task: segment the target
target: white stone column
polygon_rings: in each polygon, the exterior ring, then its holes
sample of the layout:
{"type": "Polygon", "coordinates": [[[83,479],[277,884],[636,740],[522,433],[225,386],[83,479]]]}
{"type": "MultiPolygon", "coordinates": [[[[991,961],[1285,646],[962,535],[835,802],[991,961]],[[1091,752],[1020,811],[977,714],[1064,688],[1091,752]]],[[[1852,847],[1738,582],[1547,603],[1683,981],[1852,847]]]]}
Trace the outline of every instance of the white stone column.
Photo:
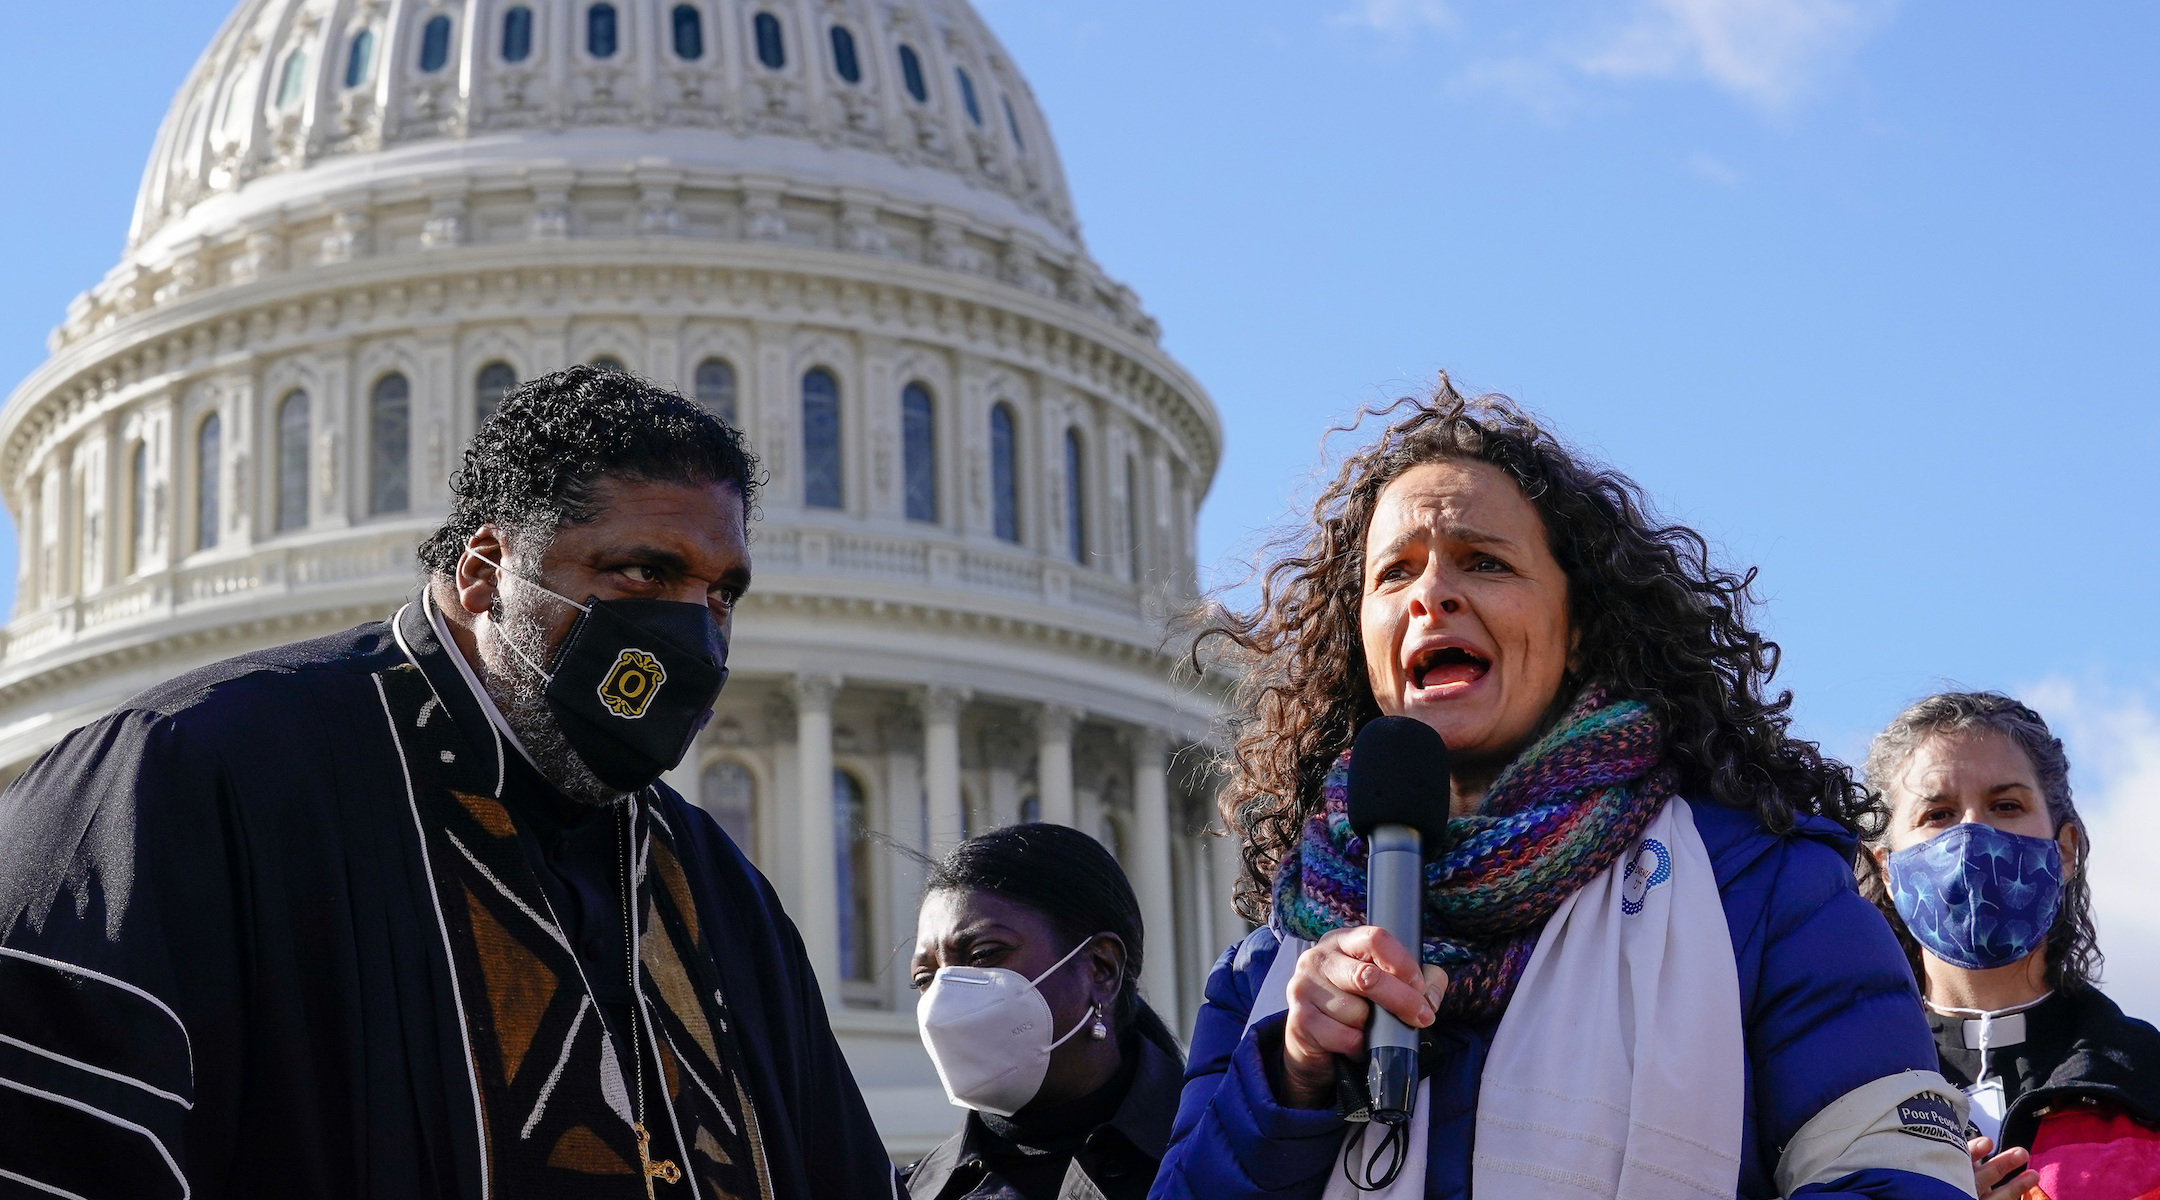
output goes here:
{"type": "Polygon", "coordinates": [[[836,676],[798,675],[791,681],[797,721],[799,856],[800,890],[793,915],[827,1004],[837,1003],[840,987],[836,855],[836,823],[833,794],[832,703],[842,681],[836,676]]]}
{"type": "Polygon", "coordinates": [[[930,826],[928,852],[935,858],[967,836],[960,781],[959,721],[970,694],[965,688],[935,687],[926,688],[916,697],[923,723],[924,749],[924,779],[930,826]]]}
{"type": "MultiPolygon", "coordinates": [[[[1208,901],[1213,923],[1212,936],[1217,952],[1244,937],[1249,929],[1235,908],[1234,897],[1243,874],[1242,839],[1237,834],[1211,835],[1203,839],[1211,863],[1212,893],[1208,901]]],[[[1210,829],[1221,829],[1227,827],[1218,813],[1210,829]]]]}
{"type": "Polygon", "coordinates": [[[1130,860],[1126,865],[1140,906],[1148,943],[1141,983],[1146,998],[1173,1028],[1181,1028],[1176,978],[1175,911],[1173,905],[1169,841],[1168,785],[1166,761],[1167,737],[1158,730],[1141,729],[1132,736],[1134,817],[1130,860]]]}
{"type": "Polygon", "coordinates": [[[1082,714],[1075,708],[1045,704],[1035,714],[1038,737],[1037,778],[1040,820],[1076,828],[1072,754],[1073,731],[1082,714]]]}

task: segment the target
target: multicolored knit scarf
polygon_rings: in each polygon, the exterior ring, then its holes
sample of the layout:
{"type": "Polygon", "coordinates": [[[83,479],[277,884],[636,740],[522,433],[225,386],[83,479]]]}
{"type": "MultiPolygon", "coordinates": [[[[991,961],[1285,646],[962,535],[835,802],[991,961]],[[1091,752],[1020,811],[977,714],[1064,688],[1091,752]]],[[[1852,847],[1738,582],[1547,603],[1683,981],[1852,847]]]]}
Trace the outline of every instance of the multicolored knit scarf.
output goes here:
{"type": "MultiPolygon", "coordinates": [[[[1421,961],[1446,968],[1450,981],[1440,1015],[1475,1020],[1501,1015],[1545,924],[1561,901],[1606,869],[1643,831],[1673,792],[1674,773],[1664,763],[1664,734],[1655,716],[1638,700],[1608,702],[1601,689],[1584,692],[1558,726],[1516,758],[1491,785],[1475,815],[1450,820],[1451,852],[1427,865],[1421,961]]],[[[1346,798],[1349,755],[1344,752],[1323,782],[1323,804],[1277,869],[1271,922],[1276,931],[1308,940],[1364,922],[1367,848],[1349,827],[1346,798]]]]}

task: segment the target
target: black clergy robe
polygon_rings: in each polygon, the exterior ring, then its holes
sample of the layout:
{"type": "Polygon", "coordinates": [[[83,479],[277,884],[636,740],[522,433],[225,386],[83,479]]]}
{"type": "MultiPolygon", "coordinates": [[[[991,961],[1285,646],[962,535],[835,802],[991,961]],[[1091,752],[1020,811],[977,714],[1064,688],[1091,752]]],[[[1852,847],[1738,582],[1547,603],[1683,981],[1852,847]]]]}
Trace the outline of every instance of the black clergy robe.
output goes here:
{"type": "Polygon", "coordinates": [[[654,1157],[691,1169],[656,1196],[894,1197],[896,1177],[833,1036],[800,939],[769,885],[707,815],[661,784],[643,794],[620,837],[636,881],[644,1054],[623,1064],[620,1011],[629,980],[598,981],[570,940],[605,914],[560,922],[530,861],[532,807],[518,802],[512,760],[416,600],[391,621],[225,661],[148,690],[65,738],[0,796],[0,1196],[506,1199],[645,1195],[627,1117],[635,1078],[654,1157]]]}

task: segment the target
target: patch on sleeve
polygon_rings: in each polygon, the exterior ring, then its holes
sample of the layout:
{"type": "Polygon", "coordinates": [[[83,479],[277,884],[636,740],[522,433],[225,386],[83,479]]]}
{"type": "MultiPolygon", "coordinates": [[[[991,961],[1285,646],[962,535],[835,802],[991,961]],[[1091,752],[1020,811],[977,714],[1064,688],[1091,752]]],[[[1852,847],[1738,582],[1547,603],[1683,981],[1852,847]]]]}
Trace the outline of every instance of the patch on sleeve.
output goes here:
{"type": "Polygon", "coordinates": [[[1905,1133],[1944,1142],[1964,1152],[1965,1140],[1962,1134],[1965,1122],[1949,1099],[1942,1095],[1930,1092],[1924,1092],[1899,1103],[1896,1110],[1905,1133]]]}
{"type": "Polygon", "coordinates": [[[1963,1135],[1966,1116],[1965,1098],[1936,1071],[1910,1071],[1877,1079],[1839,1097],[1810,1118],[1783,1149],[1774,1178],[1780,1196],[1811,1184],[1828,1183],[1855,1172],[1872,1168],[1903,1170],[1938,1180],[1972,1196],[1975,1178],[1963,1135]]]}

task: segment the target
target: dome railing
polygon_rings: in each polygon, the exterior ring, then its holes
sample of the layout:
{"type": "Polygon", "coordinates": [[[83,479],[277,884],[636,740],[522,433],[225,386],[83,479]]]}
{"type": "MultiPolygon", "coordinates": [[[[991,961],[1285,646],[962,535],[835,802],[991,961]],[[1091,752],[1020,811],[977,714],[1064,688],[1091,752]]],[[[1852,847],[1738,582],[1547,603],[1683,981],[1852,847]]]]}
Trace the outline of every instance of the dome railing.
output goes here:
{"type": "MultiPolygon", "coordinates": [[[[351,526],[285,537],[129,576],[93,591],[26,606],[0,632],[0,691],[79,644],[99,644],[132,630],[276,596],[321,596],[325,607],[342,607],[359,596],[395,597],[417,579],[414,552],[431,518],[375,529],[351,526]]],[[[1169,600],[1140,584],[1036,550],[979,546],[943,532],[914,535],[856,531],[822,524],[777,522],[756,528],[752,550],[762,592],[861,594],[859,583],[871,582],[905,589],[893,595],[913,605],[1008,611],[1015,602],[1039,608],[1062,624],[1092,618],[1127,642],[1152,644],[1157,623],[1169,600]]]]}

